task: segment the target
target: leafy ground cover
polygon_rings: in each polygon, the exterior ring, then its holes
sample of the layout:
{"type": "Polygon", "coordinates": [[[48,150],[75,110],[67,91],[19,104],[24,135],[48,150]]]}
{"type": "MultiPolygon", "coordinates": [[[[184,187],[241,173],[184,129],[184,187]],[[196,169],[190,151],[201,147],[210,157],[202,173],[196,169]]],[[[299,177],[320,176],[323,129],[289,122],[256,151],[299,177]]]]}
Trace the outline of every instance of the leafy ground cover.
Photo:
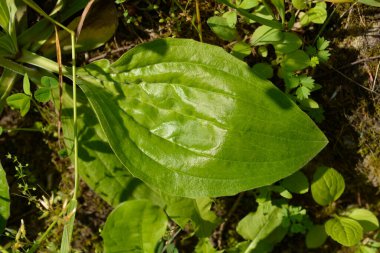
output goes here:
{"type": "MultiPolygon", "coordinates": [[[[302,40],[311,43],[322,30],[323,36],[331,44],[319,45],[316,50],[329,50],[332,58],[313,67],[292,64],[290,53],[285,52],[285,61],[273,49],[273,37],[268,44],[252,39],[253,29],[259,26],[247,22],[241,14],[233,14],[234,9],[213,1],[160,1],[154,4],[147,1],[116,1],[119,24],[113,35],[104,34],[105,45],[93,51],[88,50],[94,46],[83,46],[83,52],[78,54],[77,64],[82,66],[100,59],[116,60],[124,53],[139,44],[159,38],[173,37],[194,39],[221,46],[228,52],[243,52],[243,59],[253,67],[259,62],[268,64],[267,59],[278,60],[273,64],[269,61],[271,75],[263,76],[270,79],[280,88],[286,91],[287,79],[276,75],[281,66],[291,72],[296,71],[298,80],[308,80],[311,76],[322,88],[314,91],[315,87],[307,86],[310,82],[300,81],[289,89],[288,94],[293,95],[296,103],[313,117],[312,109],[323,108],[325,119],[314,117],[330,143],[319,155],[302,169],[303,174],[294,175],[295,179],[287,179],[278,184],[239,194],[235,196],[211,199],[183,200],[165,200],[168,207],[164,213],[156,213],[157,207],[146,201],[126,202],[110,213],[113,208],[101,198],[112,204],[111,198],[92,192],[97,186],[81,182],[72,245],[73,249],[80,252],[115,252],[115,247],[129,248],[137,241],[132,239],[128,245],[117,245],[119,231],[129,230],[136,231],[138,226],[146,224],[143,234],[149,234],[150,226],[154,226],[155,234],[150,235],[148,242],[163,239],[159,246],[146,244],[145,252],[195,252],[216,252],[213,248],[230,252],[328,252],[377,252],[378,224],[375,216],[379,214],[378,188],[379,182],[379,105],[378,64],[379,40],[376,36],[376,29],[379,25],[378,9],[357,3],[328,4],[326,15],[332,13],[328,22],[318,20],[308,28],[298,27],[292,29],[302,40]],[[321,173],[327,171],[320,166],[325,164],[344,176],[331,176],[338,181],[336,191],[326,188],[330,195],[317,197],[326,186],[317,184],[321,173]],[[219,25],[235,15],[238,22],[226,23],[228,37],[218,34],[219,25]],[[118,215],[125,215],[136,222],[118,227],[118,215]],[[349,237],[337,235],[334,231],[336,227],[353,229],[349,237]],[[238,40],[252,43],[238,51],[235,46],[238,40]],[[190,205],[202,210],[191,213],[190,205]],[[149,225],[138,221],[153,219],[149,225]],[[304,184],[294,188],[294,182],[304,182],[304,184]],[[251,229],[261,223],[257,231],[251,229]],[[172,219],[167,224],[166,214],[172,219]],[[313,236],[322,240],[312,241],[313,236]],[[362,226],[361,219],[368,223],[362,226]]],[[[39,246],[39,252],[56,252],[61,244],[61,239],[66,222],[62,220],[63,207],[74,189],[74,171],[62,143],[56,142],[60,137],[56,127],[60,121],[51,102],[41,105],[35,104],[27,97],[31,109],[23,116],[15,110],[5,107],[0,120],[3,133],[0,137],[0,158],[6,173],[10,191],[11,212],[7,222],[5,235],[0,238],[2,247],[17,250],[28,249],[48,228],[53,222],[57,223],[39,246]]],[[[50,92],[56,85],[50,83],[32,90],[37,102],[50,101],[50,92]]],[[[32,94],[25,86],[25,81],[19,80],[11,93],[32,94]]],[[[100,15],[106,15],[99,6],[92,13],[92,21],[105,20],[100,15]]],[[[281,15],[281,5],[274,5],[272,9],[278,11],[279,20],[288,20],[289,13],[281,15]]],[[[233,4],[259,5],[254,1],[237,1],[233,4]]],[[[45,56],[52,54],[48,45],[40,50],[45,56]]],[[[297,53],[302,58],[308,51],[302,46],[297,53]]],[[[309,16],[319,9],[314,5],[308,7],[309,16]]],[[[83,147],[100,146],[97,142],[88,143],[83,147]]],[[[0,208],[2,217],[8,217],[7,211],[0,208]]],[[[110,9],[107,18],[117,16],[110,9]]],[[[67,63],[71,58],[65,55],[62,60],[67,63]]],[[[91,126],[91,118],[82,124],[91,126]]],[[[53,7],[45,2],[44,10],[53,7]]],[[[259,73],[267,73],[261,66],[259,73]]],[[[87,136],[92,137],[91,131],[87,131],[87,136]]],[[[227,61],[236,61],[231,57],[227,61]]],[[[66,124],[63,116],[62,125],[66,124]]]]}

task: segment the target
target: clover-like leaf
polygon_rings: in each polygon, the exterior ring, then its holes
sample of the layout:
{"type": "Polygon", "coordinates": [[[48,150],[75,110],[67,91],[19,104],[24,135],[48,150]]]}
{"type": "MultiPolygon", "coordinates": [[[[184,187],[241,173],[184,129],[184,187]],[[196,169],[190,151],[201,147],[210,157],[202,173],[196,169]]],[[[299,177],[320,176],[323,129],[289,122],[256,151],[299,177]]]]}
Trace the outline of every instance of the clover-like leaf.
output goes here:
{"type": "Polygon", "coordinates": [[[78,82],[88,99],[101,125],[107,139],[113,151],[126,168],[135,176],[151,186],[172,195],[195,198],[205,196],[216,196],[231,195],[245,190],[270,184],[295,172],[307,162],[327,144],[326,138],[309,118],[284,94],[269,82],[261,79],[254,75],[248,65],[217,47],[189,40],[177,39],[165,39],[143,44],[131,50],[111,65],[104,61],[92,64],[78,71],[78,82]]]}
{"type": "Polygon", "coordinates": [[[336,216],[336,217],[329,220],[325,223],[325,229],[327,234],[334,240],[343,245],[348,247],[353,246],[360,242],[363,237],[363,229],[357,221],[350,218],[336,216]]]}
{"type": "Polygon", "coordinates": [[[31,97],[25,94],[21,93],[17,93],[10,96],[6,98],[7,103],[11,108],[20,110],[21,116],[25,116],[29,110],[30,108],[30,103],[31,97]]]}
{"type": "Polygon", "coordinates": [[[101,234],[104,241],[104,252],[107,253],[121,252],[146,253],[153,253],[158,242],[165,233],[167,225],[167,218],[163,210],[158,207],[153,205],[149,200],[131,200],[123,203],[113,210],[107,219],[101,234]]]}
{"type": "Polygon", "coordinates": [[[343,192],[345,187],[345,183],[343,177],[339,172],[332,168],[325,167],[321,167],[314,173],[313,180],[311,186],[311,190],[313,198],[317,203],[323,206],[328,205],[339,198],[343,192]]]}

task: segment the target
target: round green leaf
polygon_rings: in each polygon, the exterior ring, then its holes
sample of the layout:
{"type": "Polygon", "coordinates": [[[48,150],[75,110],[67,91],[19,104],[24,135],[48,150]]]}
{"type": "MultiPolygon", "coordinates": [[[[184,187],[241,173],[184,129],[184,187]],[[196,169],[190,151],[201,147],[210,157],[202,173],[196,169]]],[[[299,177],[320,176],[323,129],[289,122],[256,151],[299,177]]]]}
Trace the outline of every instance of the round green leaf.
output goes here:
{"type": "Polygon", "coordinates": [[[6,177],[6,175],[0,162],[0,234],[3,232],[6,225],[6,222],[10,214],[10,204],[9,189],[6,177]]]}
{"type": "Polygon", "coordinates": [[[35,99],[39,102],[44,103],[48,102],[51,98],[51,89],[46,87],[42,87],[42,88],[37,89],[34,94],[35,99]]]}
{"type": "Polygon", "coordinates": [[[323,206],[328,205],[339,198],[343,192],[345,188],[345,183],[343,178],[341,174],[332,168],[324,167],[318,168],[313,177],[313,180],[311,186],[311,190],[313,198],[317,203],[323,206]]]}
{"type": "Polygon", "coordinates": [[[336,217],[329,220],[325,223],[325,228],[326,232],[331,238],[344,246],[350,247],[355,245],[360,242],[363,237],[363,229],[360,224],[356,221],[350,218],[342,217],[336,217]]]}
{"type": "Polygon", "coordinates": [[[231,54],[240,59],[242,59],[247,56],[251,54],[251,46],[248,44],[244,42],[238,42],[233,46],[231,54]]]}
{"type": "Polygon", "coordinates": [[[363,227],[363,231],[364,233],[375,230],[379,228],[379,222],[376,216],[370,211],[366,209],[362,209],[358,208],[357,209],[353,209],[349,214],[348,217],[349,217],[357,221],[363,227]]]}
{"type": "Polygon", "coordinates": [[[23,90],[26,95],[32,95],[31,91],[30,90],[30,83],[27,73],[24,75],[23,82],[23,90]]]}
{"type": "Polygon", "coordinates": [[[252,71],[258,76],[264,79],[269,79],[273,77],[273,69],[271,65],[267,63],[257,63],[252,67],[252,71]]]}
{"type": "Polygon", "coordinates": [[[104,60],[101,67],[96,62],[78,70],[79,84],[93,108],[112,149],[123,164],[133,175],[151,186],[169,194],[186,197],[219,196],[235,194],[242,191],[270,184],[295,172],[306,163],[327,144],[326,138],[307,115],[300,110],[287,96],[276,88],[273,84],[254,75],[248,65],[218,47],[185,39],[164,39],[143,44],[128,52],[113,64],[107,65],[104,60]]]}
{"type": "Polygon", "coordinates": [[[6,98],[7,103],[11,108],[18,109],[20,110],[21,116],[25,116],[29,110],[30,108],[30,99],[31,99],[28,95],[21,93],[17,93],[10,96],[6,98]]]}
{"type": "Polygon", "coordinates": [[[319,24],[323,24],[327,17],[327,13],[326,9],[320,6],[315,6],[317,7],[312,8],[305,13],[301,18],[300,21],[302,26],[305,26],[312,22],[313,23],[319,24]]]}
{"type": "Polygon", "coordinates": [[[293,193],[303,194],[307,192],[308,192],[309,184],[308,180],[304,173],[303,173],[299,171],[286,178],[281,181],[281,185],[288,190],[293,193]]]}
{"type": "Polygon", "coordinates": [[[250,44],[254,46],[256,46],[268,44],[281,41],[283,38],[283,33],[279,30],[268,26],[262,25],[255,30],[250,40],[250,44]]]}
{"type": "Polygon", "coordinates": [[[231,27],[228,21],[225,17],[221,17],[216,16],[209,18],[207,21],[207,23],[213,32],[220,38],[224,40],[229,41],[235,40],[237,36],[237,32],[235,28],[236,27],[231,27]]]}
{"type": "Polygon", "coordinates": [[[303,9],[307,8],[307,4],[305,3],[308,3],[304,0],[292,0],[292,4],[295,8],[299,10],[303,10],[303,9]]]}
{"type": "Polygon", "coordinates": [[[240,3],[239,8],[249,10],[247,9],[251,9],[257,6],[258,4],[259,6],[259,1],[257,0],[244,0],[240,3]]]}
{"type": "Polygon", "coordinates": [[[283,33],[283,40],[280,42],[274,44],[274,47],[276,51],[281,53],[286,54],[296,50],[300,48],[302,44],[302,40],[294,33],[286,32],[287,33],[283,33]]]}
{"type": "Polygon", "coordinates": [[[102,232],[102,235],[104,243],[104,253],[112,253],[121,252],[126,253],[130,252],[137,253],[153,253],[158,242],[165,233],[167,225],[167,218],[164,212],[159,207],[155,206],[148,200],[134,200],[130,201],[126,201],[113,210],[107,219],[102,232]]]}
{"type": "Polygon", "coordinates": [[[58,81],[54,78],[46,76],[43,76],[41,79],[41,86],[45,88],[51,88],[49,89],[57,88],[59,85],[58,81]]]}
{"type": "Polygon", "coordinates": [[[325,227],[322,225],[315,225],[307,232],[306,237],[306,244],[307,248],[312,249],[318,248],[322,246],[325,242],[327,238],[327,233],[326,235],[325,227]]]}
{"type": "Polygon", "coordinates": [[[226,19],[228,25],[232,28],[234,28],[236,26],[237,20],[237,15],[236,11],[230,11],[225,13],[221,16],[226,19]]]}
{"type": "Polygon", "coordinates": [[[297,50],[292,52],[285,55],[281,63],[281,65],[285,71],[295,71],[304,69],[308,67],[310,63],[310,59],[309,57],[304,51],[300,50],[297,50]]]}

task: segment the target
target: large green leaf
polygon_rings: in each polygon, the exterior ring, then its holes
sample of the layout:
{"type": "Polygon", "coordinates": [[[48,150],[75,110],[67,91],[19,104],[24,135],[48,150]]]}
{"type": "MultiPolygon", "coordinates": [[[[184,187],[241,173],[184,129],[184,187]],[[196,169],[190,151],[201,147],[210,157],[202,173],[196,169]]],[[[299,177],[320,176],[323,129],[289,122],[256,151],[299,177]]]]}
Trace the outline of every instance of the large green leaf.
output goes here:
{"type": "Polygon", "coordinates": [[[0,234],[3,232],[6,224],[6,220],[7,220],[10,214],[10,203],[9,190],[5,172],[4,171],[0,162],[0,234]]]}
{"type": "Polygon", "coordinates": [[[345,246],[351,247],[355,245],[360,242],[363,237],[363,229],[357,221],[350,218],[336,216],[325,223],[325,229],[327,234],[334,240],[345,246]]]}
{"type": "Polygon", "coordinates": [[[137,253],[153,253],[157,243],[165,233],[167,225],[167,218],[163,210],[158,207],[153,205],[149,200],[133,200],[124,202],[111,212],[107,219],[102,232],[102,236],[104,241],[104,253],[112,253],[121,252],[126,253],[130,252],[137,253]]]}
{"type": "Polygon", "coordinates": [[[313,176],[313,180],[311,186],[311,191],[313,199],[319,204],[323,206],[328,205],[339,198],[343,193],[345,188],[345,184],[343,176],[339,172],[332,168],[324,167],[319,167],[313,176]]]}
{"type": "Polygon", "coordinates": [[[325,146],[327,141],[324,135],[310,119],[285,95],[272,84],[255,76],[246,64],[227,53],[221,48],[189,40],[179,39],[163,39],[140,45],[123,55],[118,61],[111,65],[106,60],[89,65],[78,72],[80,85],[95,112],[112,149],[120,160],[131,173],[149,185],[172,195],[191,197],[232,195],[242,191],[270,184],[293,173],[303,166],[325,146]]]}
{"type": "MultiPolygon", "coordinates": [[[[158,194],[153,191],[138,179],[131,176],[118,159],[113,153],[99,124],[94,113],[90,108],[87,100],[82,93],[78,89],[78,125],[79,147],[79,159],[78,164],[80,176],[91,188],[110,204],[114,206],[128,199],[151,199],[154,203],[162,205],[162,201],[158,194]]],[[[73,127],[72,104],[71,92],[70,87],[65,87],[63,95],[62,126],[66,145],[70,156],[73,155],[73,136],[74,131],[73,127]]],[[[55,95],[55,104],[58,105],[57,93],[55,95]]]]}

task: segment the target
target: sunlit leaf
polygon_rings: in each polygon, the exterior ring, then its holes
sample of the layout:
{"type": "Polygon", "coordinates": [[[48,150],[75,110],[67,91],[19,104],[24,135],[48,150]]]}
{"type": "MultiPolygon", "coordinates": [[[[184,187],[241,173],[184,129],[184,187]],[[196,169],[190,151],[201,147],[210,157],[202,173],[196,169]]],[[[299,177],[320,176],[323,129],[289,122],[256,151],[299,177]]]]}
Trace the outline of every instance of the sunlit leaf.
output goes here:
{"type": "Polygon", "coordinates": [[[363,237],[363,229],[359,223],[351,218],[341,217],[336,216],[336,217],[329,220],[325,223],[325,229],[327,234],[333,239],[343,245],[348,247],[353,246],[360,242],[363,237]]]}
{"type": "Polygon", "coordinates": [[[2,166],[0,162],[0,234],[2,234],[6,225],[6,222],[10,214],[10,202],[9,189],[6,177],[6,175],[2,166]]]}

